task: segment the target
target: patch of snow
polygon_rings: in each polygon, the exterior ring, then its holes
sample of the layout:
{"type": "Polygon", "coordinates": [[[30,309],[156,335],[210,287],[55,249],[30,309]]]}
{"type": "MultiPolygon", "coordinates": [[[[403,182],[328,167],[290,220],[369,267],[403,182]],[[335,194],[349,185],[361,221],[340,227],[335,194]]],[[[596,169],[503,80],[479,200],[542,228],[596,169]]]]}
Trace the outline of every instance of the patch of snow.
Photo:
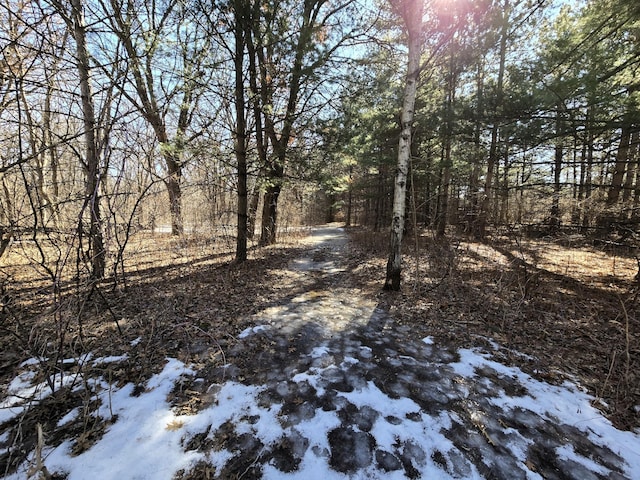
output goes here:
{"type": "Polygon", "coordinates": [[[270,327],[267,325],[258,325],[253,327],[249,327],[244,330],[239,334],[238,333],[238,338],[241,339],[245,338],[253,334],[259,333],[259,332],[268,330],[270,327]]]}
{"type": "Polygon", "coordinates": [[[137,337],[137,338],[131,341],[130,344],[133,347],[137,346],[142,340],[142,337],[137,337]]]}
{"type": "Polygon", "coordinates": [[[423,342],[428,345],[434,345],[434,341],[433,337],[429,336],[424,338],[423,337],[422,342],[423,342]]]}
{"type": "Polygon", "coordinates": [[[57,426],[62,426],[71,422],[75,420],[79,417],[80,411],[80,407],[76,407],[69,412],[64,416],[57,422],[57,426]]]}
{"type": "MultiPolygon", "coordinates": [[[[7,395],[0,403],[0,424],[8,421],[20,415],[31,406],[38,403],[53,393],[49,382],[42,382],[33,386],[32,381],[35,377],[36,373],[31,371],[27,371],[20,374],[12,380],[7,389],[7,395]]],[[[60,374],[50,378],[50,382],[56,389],[60,388],[64,388],[74,384],[78,378],[78,374],[60,374]]]]}
{"type": "MultiPolygon", "coordinates": [[[[629,478],[640,478],[640,433],[617,430],[592,404],[596,400],[574,384],[566,382],[560,387],[536,380],[516,367],[509,367],[489,359],[488,355],[465,349],[459,350],[460,362],[451,365],[458,374],[466,377],[477,376],[476,369],[484,367],[488,367],[522,385],[526,386],[527,395],[512,397],[503,393],[488,401],[506,411],[514,411],[519,409],[534,413],[549,422],[557,424],[561,423],[572,426],[583,432],[592,443],[609,448],[627,462],[629,478]]],[[[573,455],[567,457],[590,468],[591,460],[573,455]]],[[[568,455],[567,450],[561,450],[568,455]]]]}
{"type": "Polygon", "coordinates": [[[367,406],[375,408],[382,417],[393,416],[402,418],[412,413],[420,412],[420,407],[412,400],[408,398],[402,397],[398,399],[393,399],[383,392],[370,380],[366,387],[360,390],[355,390],[351,392],[340,394],[345,398],[358,407],[367,406]]]}
{"type": "Polygon", "coordinates": [[[324,345],[320,345],[322,346],[314,347],[312,350],[309,355],[313,359],[322,357],[329,354],[330,352],[328,347],[324,345]]]}
{"type": "Polygon", "coordinates": [[[47,360],[46,359],[32,358],[31,358],[22,362],[20,365],[21,368],[27,366],[38,365],[42,362],[47,360]]]}
{"type": "MultiPolygon", "coordinates": [[[[607,476],[609,472],[602,466],[591,460],[580,455],[576,453],[574,448],[570,445],[564,445],[557,448],[556,452],[559,458],[581,464],[585,466],[590,472],[598,473],[607,476]]],[[[594,475],[594,478],[598,478],[598,477],[594,475]]]]}
{"type": "Polygon", "coordinates": [[[128,359],[129,358],[127,354],[123,354],[123,355],[116,356],[98,357],[93,360],[92,364],[95,366],[103,364],[114,363],[123,361],[128,359]]]}
{"type": "MultiPolygon", "coordinates": [[[[404,397],[391,397],[371,380],[348,392],[338,392],[334,400],[337,410],[296,411],[283,414],[281,404],[262,405],[257,401],[266,386],[248,386],[231,381],[218,385],[215,404],[193,415],[176,415],[167,401],[168,395],[182,378],[196,372],[178,360],[169,359],[163,370],[149,380],[146,390],[137,397],[131,396],[133,384],[117,389],[104,384],[97,395],[101,403],[99,414],[107,419],[111,413],[118,418],[92,448],[77,456],[71,456],[72,443],[68,441],[55,448],[47,449],[45,463],[50,472],[68,473],[68,480],[89,478],[114,479],[129,478],[170,480],[179,469],[188,469],[199,461],[208,461],[219,471],[238,453],[224,449],[207,452],[185,450],[186,441],[205,431],[213,439],[218,429],[227,422],[234,424],[236,434],[249,434],[267,448],[277,445],[285,435],[296,442],[293,449],[301,453],[300,463],[296,472],[284,473],[271,464],[263,465],[264,478],[275,480],[318,478],[340,480],[373,478],[404,479],[404,471],[398,465],[408,463],[424,478],[450,479],[454,478],[483,479],[477,468],[446,434],[455,424],[462,425],[462,419],[454,412],[443,410],[436,414],[427,414],[414,400],[404,397]],[[339,413],[348,403],[357,416],[352,430],[346,430],[353,440],[350,453],[355,464],[364,466],[349,473],[340,473],[330,467],[332,455],[328,434],[341,427],[342,423],[339,413]],[[367,437],[375,438],[374,459],[367,437]],[[380,465],[388,467],[391,471],[384,471],[380,465]],[[123,439],[129,439],[124,450],[123,439]],[[441,456],[436,462],[434,452],[441,456]]],[[[537,381],[518,369],[502,365],[483,354],[470,350],[459,350],[460,360],[450,367],[470,385],[478,375],[478,369],[486,369],[526,385],[528,394],[514,397],[501,393],[488,401],[505,410],[524,410],[552,422],[570,424],[584,432],[594,444],[607,446],[627,461],[627,478],[637,478],[640,473],[640,439],[637,434],[618,431],[589,404],[591,398],[573,385],[554,386],[537,381]]],[[[502,457],[481,444],[481,435],[469,435],[469,445],[479,448],[487,466],[522,477],[524,471],[528,479],[541,479],[539,474],[521,469],[532,441],[514,429],[504,427],[504,446],[515,460],[502,457]]],[[[305,383],[315,388],[319,396],[323,395],[327,381],[343,378],[354,364],[348,356],[342,363],[297,374],[291,380],[298,385],[305,383]]],[[[608,470],[591,459],[581,456],[569,445],[555,449],[559,458],[570,467],[579,469],[583,478],[608,474],[608,470]]],[[[480,425],[490,421],[482,410],[470,405],[470,417],[480,425]]],[[[26,389],[30,376],[12,381],[13,389],[26,389]]],[[[77,407],[59,421],[59,426],[73,421],[78,415],[77,407]]],[[[27,467],[26,463],[7,480],[24,478],[27,467]]],[[[283,394],[288,394],[292,387],[283,381],[283,394]]]]}
{"type": "MultiPolygon", "coordinates": [[[[117,421],[108,427],[101,439],[90,449],[77,456],[72,456],[70,452],[72,445],[70,441],[66,441],[54,449],[48,449],[45,463],[50,472],[68,472],[67,480],[82,480],[88,478],[99,478],[103,480],[119,480],[123,478],[154,479],[171,479],[177,469],[188,467],[192,461],[197,457],[196,453],[182,451],[180,444],[182,432],[166,428],[168,423],[175,417],[166,401],[167,396],[173,388],[174,382],[188,370],[180,361],[171,359],[160,373],[154,376],[149,382],[148,391],[137,397],[130,396],[133,388],[131,384],[111,392],[103,392],[100,396],[103,403],[111,403],[111,410],[118,415],[117,421]],[[122,446],[126,438],[126,449],[122,446]]],[[[6,480],[16,480],[25,478],[27,465],[23,465],[15,474],[9,476],[6,480]]]]}
{"type": "Polygon", "coordinates": [[[10,383],[8,387],[8,393],[18,393],[32,386],[32,381],[36,375],[36,371],[26,371],[16,376],[10,383]]]}
{"type": "Polygon", "coordinates": [[[360,346],[359,349],[359,354],[362,358],[367,359],[371,359],[373,356],[373,352],[371,348],[367,346],[360,346]]]}

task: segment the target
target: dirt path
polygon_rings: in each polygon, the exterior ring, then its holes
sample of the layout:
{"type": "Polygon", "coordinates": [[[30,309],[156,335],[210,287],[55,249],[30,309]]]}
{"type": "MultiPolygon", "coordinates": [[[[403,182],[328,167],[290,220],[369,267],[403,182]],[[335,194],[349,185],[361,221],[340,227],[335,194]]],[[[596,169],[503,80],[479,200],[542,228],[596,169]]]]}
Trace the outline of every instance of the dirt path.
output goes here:
{"type": "MultiPolygon", "coordinates": [[[[616,430],[593,404],[595,400],[573,384],[556,386],[536,380],[520,370],[497,362],[491,351],[457,349],[417,334],[414,320],[395,318],[354,284],[354,274],[345,270],[350,261],[347,236],[339,227],[317,227],[282,274],[283,261],[260,264],[267,278],[280,279],[277,301],[265,294],[257,303],[237,304],[242,295],[220,298],[224,289],[197,297],[201,303],[233,302],[241,327],[232,322],[222,326],[213,308],[206,317],[219,328],[188,344],[190,355],[174,358],[158,344],[137,337],[124,350],[61,360],[71,369],[58,377],[71,391],[65,402],[57,403],[38,369],[43,360],[30,359],[22,363],[0,404],[0,459],[6,461],[5,475],[8,480],[34,478],[46,468],[54,479],[83,480],[90,478],[112,480],[291,479],[315,480],[350,479],[527,479],[640,479],[640,433],[616,430]],[[32,442],[17,452],[27,421],[44,423],[46,433],[36,449],[32,442]],[[153,372],[135,384],[131,379],[142,360],[153,363],[153,372]],[[243,332],[235,330],[235,339],[221,345],[222,332],[248,326],[243,332]],[[259,312],[247,319],[241,315],[250,308],[259,312]],[[119,372],[126,376],[120,382],[111,378],[119,372]],[[8,462],[20,462],[11,470],[8,462]]],[[[483,342],[503,354],[506,349],[485,338],[483,342]]],[[[183,317],[179,316],[166,330],[174,329],[183,317]]],[[[184,301],[194,301],[195,294],[187,292],[184,301]]],[[[155,301],[166,301],[164,289],[155,301]]]]}
{"type": "Polygon", "coordinates": [[[185,450],[202,453],[205,462],[182,478],[199,478],[204,464],[219,478],[374,478],[603,479],[633,478],[640,463],[637,434],[616,431],[590,404],[591,399],[573,385],[558,387],[539,382],[517,369],[501,365],[482,352],[467,350],[453,351],[428,339],[414,338],[409,327],[399,325],[372,301],[360,299],[357,291],[345,286],[341,258],[348,240],[340,228],[315,228],[309,254],[292,262],[289,267],[296,284],[288,304],[273,306],[255,315],[255,326],[239,334],[239,343],[228,353],[226,366],[197,374],[194,382],[209,385],[210,403],[221,408],[233,404],[227,415],[210,422],[204,417],[184,440],[185,450]],[[228,386],[244,384],[243,394],[228,386]]]}

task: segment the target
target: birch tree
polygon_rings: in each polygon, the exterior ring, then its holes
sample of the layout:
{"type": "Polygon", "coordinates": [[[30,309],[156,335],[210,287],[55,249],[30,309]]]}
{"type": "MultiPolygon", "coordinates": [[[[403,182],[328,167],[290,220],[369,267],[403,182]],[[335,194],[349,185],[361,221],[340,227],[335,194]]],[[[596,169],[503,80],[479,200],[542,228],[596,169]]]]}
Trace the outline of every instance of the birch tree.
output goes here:
{"type": "Polygon", "coordinates": [[[411,152],[412,130],[415,104],[420,68],[420,60],[422,47],[423,11],[423,0],[389,0],[391,6],[395,13],[401,17],[406,30],[408,50],[407,71],[401,116],[401,131],[398,146],[397,168],[394,186],[393,212],[390,233],[390,250],[387,267],[384,289],[398,291],[401,283],[402,259],[401,250],[405,221],[407,178],[411,152]]]}

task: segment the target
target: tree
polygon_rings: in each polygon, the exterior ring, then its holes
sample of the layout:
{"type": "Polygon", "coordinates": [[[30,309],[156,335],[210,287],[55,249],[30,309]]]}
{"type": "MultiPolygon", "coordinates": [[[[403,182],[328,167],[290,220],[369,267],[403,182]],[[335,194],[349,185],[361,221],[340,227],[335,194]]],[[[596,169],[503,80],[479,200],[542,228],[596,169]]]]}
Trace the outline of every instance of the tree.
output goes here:
{"type": "Polygon", "coordinates": [[[80,94],[84,131],[85,155],[81,162],[85,175],[85,183],[84,202],[79,217],[78,233],[81,240],[84,236],[84,212],[88,212],[89,222],[88,233],[88,248],[85,253],[89,259],[91,267],[91,277],[94,281],[104,277],[106,256],[103,238],[103,225],[100,201],[101,168],[100,155],[102,147],[105,143],[105,139],[99,137],[100,127],[97,118],[92,90],[91,67],[90,57],[87,45],[87,29],[84,13],[84,0],[71,0],[69,8],[58,0],[52,0],[52,4],[57,12],[63,19],[72,33],[76,46],[75,60],[79,78],[80,94]]]}
{"type": "Polygon", "coordinates": [[[91,275],[93,279],[100,279],[104,276],[105,266],[105,252],[102,233],[102,219],[100,207],[100,163],[98,131],[98,124],[95,113],[92,91],[89,55],[86,42],[87,33],[84,17],[82,0],[71,0],[71,16],[66,19],[72,29],[76,45],[77,68],[79,74],[81,98],[83,117],[86,155],[84,163],[85,171],[85,208],[89,210],[89,257],[91,261],[91,275]]]}
{"type": "Polygon", "coordinates": [[[234,43],[235,47],[234,56],[235,88],[234,92],[235,102],[236,123],[234,131],[234,147],[237,165],[237,172],[238,176],[237,183],[237,227],[236,250],[235,258],[237,262],[244,262],[247,258],[248,217],[247,164],[247,131],[244,74],[244,65],[246,36],[250,31],[247,24],[250,19],[250,6],[247,0],[233,0],[234,26],[234,43]]]}
{"type": "Polygon", "coordinates": [[[481,238],[484,237],[491,198],[491,192],[493,191],[494,175],[495,168],[498,161],[499,151],[498,152],[499,143],[500,121],[503,107],[506,54],[510,23],[510,18],[512,7],[509,0],[504,0],[503,11],[499,40],[499,50],[498,55],[499,59],[498,74],[496,83],[495,100],[495,110],[491,128],[491,137],[484,183],[484,194],[482,198],[478,228],[476,232],[477,236],[481,238]]]}
{"type": "Polygon", "coordinates": [[[390,234],[390,251],[387,266],[384,290],[400,290],[402,265],[401,249],[405,220],[407,176],[411,152],[411,143],[414,111],[420,68],[420,60],[422,48],[423,0],[389,0],[393,9],[402,19],[406,29],[408,52],[406,80],[401,115],[401,129],[398,147],[397,167],[394,188],[393,210],[390,234]]]}
{"type": "Polygon", "coordinates": [[[590,227],[594,211],[600,210],[597,222],[606,227],[620,215],[632,210],[630,193],[634,186],[634,148],[632,140],[638,128],[638,84],[634,81],[640,51],[637,42],[630,41],[638,30],[639,11],[637,5],[623,0],[601,0],[589,3],[581,10],[561,9],[550,29],[543,31],[536,76],[540,77],[540,110],[550,118],[546,129],[554,144],[554,160],[552,166],[554,180],[550,220],[551,226],[556,227],[560,224],[562,213],[560,206],[562,186],[561,169],[569,170],[570,164],[565,157],[570,153],[573,158],[575,184],[572,190],[575,203],[570,220],[585,228],[590,227]],[[594,209],[596,199],[593,195],[599,182],[605,202],[600,209],[594,209]],[[598,173],[595,168],[598,164],[603,166],[601,180],[597,180],[598,173]],[[573,139],[573,152],[569,147],[569,139],[573,139]],[[619,201],[622,196],[623,206],[619,201]]]}
{"type": "Polygon", "coordinates": [[[253,94],[253,102],[260,102],[255,111],[257,127],[262,127],[265,139],[258,141],[259,154],[265,162],[262,166],[265,188],[263,206],[260,245],[275,244],[277,232],[278,202],[285,180],[285,173],[290,151],[302,129],[300,118],[320,108],[315,99],[330,76],[321,77],[337,51],[361,34],[361,26],[355,21],[354,0],[346,0],[333,4],[323,0],[286,1],[273,3],[255,0],[248,41],[250,61],[250,81],[256,83],[257,95],[253,94]]]}
{"type": "Polygon", "coordinates": [[[183,175],[185,147],[201,133],[188,134],[200,99],[205,89],[207,69],[204,64],[210,54],[210,38],[201,31],[200,22],[188,17],[190,12],[182,2],[175,0],[164,2],[138,2],[134,0],[107,0],[100,0],[105,17],[111,30],[120,43],[112,49],[112,63],[121,63],[120,78],[115,78],[121,93],[134,105],[151,127],[155,135],[164,164],[165,175],[163,179],[168,192],[172,234],[179,235],[184,231],[182,208],[182,193],[181,180],[183,175]]]}

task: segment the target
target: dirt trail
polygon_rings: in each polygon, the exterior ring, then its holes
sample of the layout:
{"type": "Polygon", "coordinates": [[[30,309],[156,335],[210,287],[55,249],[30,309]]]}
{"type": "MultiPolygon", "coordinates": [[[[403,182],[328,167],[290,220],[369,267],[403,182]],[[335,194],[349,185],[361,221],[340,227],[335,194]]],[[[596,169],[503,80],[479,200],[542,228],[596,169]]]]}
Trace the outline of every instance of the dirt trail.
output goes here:
{"type": "MultiPolygon", "coordinates": [[[[346,286],[341,259],[348,241],[341,228],[314,228],[309,253],[288,265],[296,285],[287,304],[269,307],[254,317],[255,326],[240,333],[237,345],[226,353],[226,366],[197,373],[193,384],[205,385],[211,406],[238,402],[237,408],[225,418],[206,422],[184,438],[185,451],[198,451],[216,478],[375,478],[598,479],[625,479],[640,465],[639,455],[624,439],[637,439],[637,434],[617,431],[588,404],[591,399],[573,385],[558,387],[536,381],[519,370],[494,362],[487,353],[469,350],[456,351],[413,335],[410,327],[399,324],[372,301],[359,298],[358,291],[346,286]],[[227,391],[230,383],[249,387],[243,400],[227,391]]],[[[185,473],[182,478],[198,478],[198,469],[185,473]]]]}

